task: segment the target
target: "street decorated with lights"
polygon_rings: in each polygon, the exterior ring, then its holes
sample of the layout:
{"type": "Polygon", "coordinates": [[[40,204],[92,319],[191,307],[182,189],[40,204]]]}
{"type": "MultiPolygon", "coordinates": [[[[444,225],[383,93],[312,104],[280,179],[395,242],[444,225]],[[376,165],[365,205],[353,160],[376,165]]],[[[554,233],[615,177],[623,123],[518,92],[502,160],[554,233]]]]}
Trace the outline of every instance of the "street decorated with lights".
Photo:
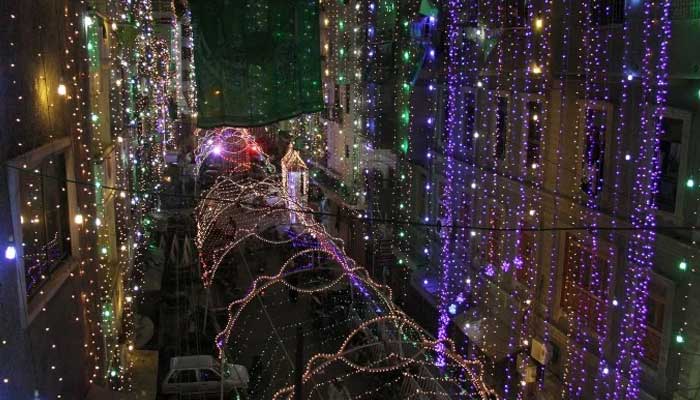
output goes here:
{"type": "MultiPolygon", "coordinates": [[[[255,330],[250,330],[256,320],[265,319],[273,333],[264,346],[270,355],[257,360],[273,370],[266,381],[257,376],[252,377],[251,392],[262,398],[287,398],[284,393],[292,393],[296,365],[288,358],[289,344],[299,337],[305,337],[304,351],[310,358],[304,378],[305,385],[315,385],[307,391],[309,398],[317,391],[328,392],[329,388],[313,377],[322,373],[338,385],[352,388],[352,398],[371,398],[384,390],[395,395],[414,396],[420,394],[438,398],[452,394],[475,396],[486,399],[492,394],[483,384],[481,363],[475,360],[465,361],[455,351],[454,344],[447,340],[437,342],[392,303],[392,293],[389,287],[375,283],[366,270],[345,254],[342,241],[333,237],[313,217],[314,211],[307,205],[308,171],[295,149],[290,145],[279,166],[283,176],[267,175],[258,180],[241,176],[238,167],[230,167],[204,194],[197,208],[198,232],[196,241],[200,254],[203,281],[207,287],[216,286],[217,271],[226,268],[246,269],[252,282],[247,286],[246,295],[229,303],[227,327],[215,337],[221,360],[241,360],[260,339],[255,330]],[[248,246],[261,247],[268,254],[288,254],[278,266],[253,272],[245,258],[238,258],[235,264],[226,263],[237,252],[243,253],[248,246]],[[445,368],[437,369],[433,358],[436,346],[450,356],[445,368]],[[324,357],[324,365],[343,360],[354,372],[349,373],[343,368],[320,368],[314,364],[324,357]],[[349,361],[363,354],[372,354],[376,359],[368,366],[349,361]],[[394,385],[382,385],[384,375],[390,373],[402,378],[394,385]],[[374,375],[373,379],[363,379],[360,387],[350,382],[365,374],[374,375]],[[331,334],[316,338],[317,330],[329,330],[331,334]],[[378,328],[383,332],[377,336],[371,334],[378,328]],[[351,351],[350,342],[361,347],[351,351]],[[366,342],[357,342],[362,335],[366,342]]],[[[210,135],[200,144],[207,146],[222,142],[218,136],[210,135]]],[[[222,148],[211,156],[228,154],[223,143],[222,148]]]]}
{"type": "Polygon", "coordinates": [[[700,397],[700,326],[692,315],[700,306],[700,152],[699,0],[13,0],[3,7],[0,134],[0,360],[0,399],[104,399],[215,397],[225,400],[497,399],[512,400],[690,400],[700,397]]]}

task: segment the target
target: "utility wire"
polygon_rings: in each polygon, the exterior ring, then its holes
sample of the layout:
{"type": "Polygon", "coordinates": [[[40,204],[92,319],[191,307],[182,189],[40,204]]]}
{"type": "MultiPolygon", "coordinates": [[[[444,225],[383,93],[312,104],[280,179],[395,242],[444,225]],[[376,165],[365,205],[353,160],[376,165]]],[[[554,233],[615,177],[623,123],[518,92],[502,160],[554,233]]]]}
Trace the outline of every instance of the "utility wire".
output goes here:
{"type": "MultiPolygon", "coordinates": [[[[443,225],[439,222],[435,223],[389,218],[368,217],[316,211],[308,209],[302,210],[294,209],[295,212],[319,216],[332,217],[391,225],[403,225],[442,229],[442,228],[455,229],[461,229],[486,232],[547,232],[570,231],[659,231],[672,230],[695,231],[699,228],[694,225],[646,225],[637,227],[631,226],[604,226],[584,225],[552,227],[496,227],[472,225],[463,225],[457,224],[443,225]]],[[[194,200],[198,202],[207,201],[254,206],[258,204],[251,204],[229,199],[215,197],[179,194],[151,191],[140,191],[123,188],[102,185],[98,186],[92,183],[60,177],[47,175],[38,171],[18,167],[5,163],[6,167],[45,178],[52,179],[62,182],[91,187],[97,189],[117,191],[138,195],[149,195],[194,200]]],[[[270,209],[289,209],[283,206],[270,209]]]]}

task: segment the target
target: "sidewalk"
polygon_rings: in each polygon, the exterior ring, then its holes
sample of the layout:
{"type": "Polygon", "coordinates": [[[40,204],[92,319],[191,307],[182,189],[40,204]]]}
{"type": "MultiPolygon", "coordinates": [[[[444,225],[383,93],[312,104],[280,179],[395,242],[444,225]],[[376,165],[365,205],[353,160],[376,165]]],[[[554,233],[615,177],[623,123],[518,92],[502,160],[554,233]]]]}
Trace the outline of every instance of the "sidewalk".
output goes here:
{"type": "Polygon", "coordinates": [[[158,384],[157,380],[158,370],[158,351],[136,350],[131,353],[134,362],[133,371],[133,391],[128,393],[114,392],[96,385],[92,386],[85,400],[155,400],[156,398],[158,384]]]}

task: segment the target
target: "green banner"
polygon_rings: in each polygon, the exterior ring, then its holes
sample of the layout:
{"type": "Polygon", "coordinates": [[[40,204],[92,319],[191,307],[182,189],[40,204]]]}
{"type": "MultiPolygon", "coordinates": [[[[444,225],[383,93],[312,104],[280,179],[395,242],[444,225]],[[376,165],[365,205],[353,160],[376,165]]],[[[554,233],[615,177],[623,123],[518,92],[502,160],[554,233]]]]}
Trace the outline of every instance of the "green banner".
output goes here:
{"type": "Polygon", "coordinates": [[[321,80],[321,66],[319,28],[319,9],[318,0],[190,0],[195,38],[195,65],[198,96],[198,125],[203,128],[223,126],[255,126],[264,125],[301,114],[321,111],[323,107],[321,80]]]}

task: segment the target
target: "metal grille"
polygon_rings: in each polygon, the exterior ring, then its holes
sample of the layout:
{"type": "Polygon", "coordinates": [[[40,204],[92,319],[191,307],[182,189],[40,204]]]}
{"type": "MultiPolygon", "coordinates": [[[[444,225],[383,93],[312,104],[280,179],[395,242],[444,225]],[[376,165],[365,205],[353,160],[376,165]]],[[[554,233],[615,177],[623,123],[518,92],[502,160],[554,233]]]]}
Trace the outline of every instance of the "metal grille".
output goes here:
{"type": "Polygon", "coordinates": [[[172,12],[173,8],[173,1],[171,0],[153,0],[152,3],[152,11],[155,12],[172,12]]]}
{"type": "Polygon", "coordinates": [[[671,15],[672,19],[700,19],[700,0],[673,0],[671,4],[671,15]]]}

